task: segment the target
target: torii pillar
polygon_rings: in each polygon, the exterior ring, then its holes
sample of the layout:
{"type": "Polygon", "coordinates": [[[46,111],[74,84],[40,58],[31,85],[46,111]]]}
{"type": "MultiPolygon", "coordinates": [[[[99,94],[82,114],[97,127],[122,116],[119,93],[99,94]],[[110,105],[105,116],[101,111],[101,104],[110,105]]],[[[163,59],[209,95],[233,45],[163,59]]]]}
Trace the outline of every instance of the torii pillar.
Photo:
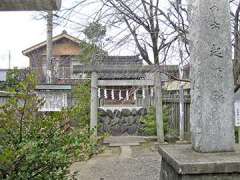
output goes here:
{"type": "Polygon", "coordinates": [[[98,76],[97,72],[92,72],[91,77],[91,105],[90,112],[91,110],[90,115],[90,129],[93,130],[93,137],[97,137],[97,124],[98,114],[97,116],[98,112],[98,76]]]}

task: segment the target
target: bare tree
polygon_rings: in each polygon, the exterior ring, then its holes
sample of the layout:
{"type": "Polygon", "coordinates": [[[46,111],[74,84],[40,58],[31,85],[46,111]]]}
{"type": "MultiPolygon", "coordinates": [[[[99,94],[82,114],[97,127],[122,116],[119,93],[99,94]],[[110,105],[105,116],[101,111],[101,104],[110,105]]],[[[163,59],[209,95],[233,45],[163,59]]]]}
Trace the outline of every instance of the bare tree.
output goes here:
{"type": "Polygon", "coordinates": [[[167,48],[172,42],[176,40],[176,37],[168,41],[163,32],[160,26],[159,0],[153,1],[151,0],[148,2],[144,0],[139,0],[134,3],[128,0],[103,0],[103,3],[108,7],[112,9],[112,10],[108,12],[115,13],[114,17],[118,19],[118,22],[125,23],[132,36],[142,58],[149,64],[160,64],[161,62],[159,56],[160,51],[167,48]],[[149,50],[150,48],[153,58],[153,63],[149,54],[149,50]]]}

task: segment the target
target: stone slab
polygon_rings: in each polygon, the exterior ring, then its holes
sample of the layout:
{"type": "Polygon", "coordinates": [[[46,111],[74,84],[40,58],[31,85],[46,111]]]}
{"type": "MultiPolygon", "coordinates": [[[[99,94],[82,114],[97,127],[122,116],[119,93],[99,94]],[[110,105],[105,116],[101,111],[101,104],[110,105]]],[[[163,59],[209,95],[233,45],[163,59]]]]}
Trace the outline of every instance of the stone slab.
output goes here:
{"type": "Polygon", "coordinates": [[[120,158],[123,159],[131,158],[132,154],[132,150],[130,146],[121,146],[121,151],[120,158]]]}
{"type": "Polygon", "coordinates": [[[170,166],[174,172],[179,175],[183,175],[216,174],[239,174],[239,180],[240,178],[240,146],[238,145],[235,146],[235,152],[213,153],[198,153],[193,150],[191,145],[159,145],[159,152],[162,156],[162,160],[170,166]]]}
{"type": "Polygon", "coordinates": [[[132,146],[140,146],[140,143],[136,143],[138,142],[134,143],[113,143],[109,144],[109,147],[120,147],[129,146],[127,147],[132,146]]]}
{"type": "Polygon", "coordinates": [[[106,138],[105,137],[103,144],[107,144],[111,147],[130,146],[137,146],[141,144],[142,143],[146,142],[145,138],[140,136],[111,136],[106,138]]]}

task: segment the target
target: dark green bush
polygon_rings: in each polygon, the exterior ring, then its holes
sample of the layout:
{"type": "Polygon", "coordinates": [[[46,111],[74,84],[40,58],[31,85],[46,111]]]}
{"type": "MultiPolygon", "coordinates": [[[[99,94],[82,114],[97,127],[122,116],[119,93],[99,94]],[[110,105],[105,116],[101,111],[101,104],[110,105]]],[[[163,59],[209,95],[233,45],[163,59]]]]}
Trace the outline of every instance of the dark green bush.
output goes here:
{"type": "Polygon", "coordinates": [[[67,169],[73,161],[81,160],[85,160],[98,151],[97,141],[90,140],[91,132],[86,124],[89,122],[89,115],[84,110],[90,107],[82,107],[81,104],[69,110],[65,110],[59,113],[41,114],[37,111],[42,104],[44,102],[36,96],[34,90],[36,83],[34,74],[28,74],[23,81],[12,87],[11,92],[12,96],[6,104],[0,107],[0,179],[12,179],[16,180],[37,179],[62,179],[66,178],[67,169]],[[72,129],[69,125],[72,117],[81,121],[81,115],[85,115],[80,127],[72,129]],[[86,114],[82,114],[83,110],[86,114]]]}
{"type": "MultiPolygon", "coordinates": [[[[140,130],[141,134],[145,135],[146,136],[155,136],[157,135],[156,118],[155,107],[150,107],[147,115],[141,118],[141,120],[140,120],[143,125],[143,126],[140,130]]],[[[164,132],[165,134],[169,132],[170,130],[168,125],[169,111],[167,106],[164,106],[163,109],[163,116],[164,128],[164,132]]]]}
{"type": "Polygon", "coordinates": [[[72,94],[72,98],[73,96],[74,103],[73,107],[69,108],[68,111],[69,116],[74,127],[83,128],[89,125],[90,123],[90,112],[91,94],[90,81],[86,81],[75,87],[74,88],[72,94]]]}

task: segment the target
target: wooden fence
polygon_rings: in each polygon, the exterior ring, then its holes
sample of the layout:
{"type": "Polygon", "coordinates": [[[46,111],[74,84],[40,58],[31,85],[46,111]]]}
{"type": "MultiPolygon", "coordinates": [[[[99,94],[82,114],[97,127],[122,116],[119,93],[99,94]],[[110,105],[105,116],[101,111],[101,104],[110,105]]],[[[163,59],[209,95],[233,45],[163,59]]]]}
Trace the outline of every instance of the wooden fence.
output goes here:
{"type": "MultiPolygon", "coordinates": [[[[163,106],[168,108],[164,108],[165,111],[166,109],[168,116],[168,120],[170,130],[171,128],[178,136],[179,134],[179,125],[180,113],[179,96],[177,95],[167,95],[163,96],[163,106]]],[[[189,140],[191,138],[190,127],[190,97],[189,95],[185,95],[184,100],[184,123],[185,139],[189,140]]]]}
{"type": "MultiPolygon", "coordinates": [[[[177,94],[163,94],[162,103],[163,101],[163,110],[168,112],[165,112],[163,113],[168,115],[168,125],[170,129],[175,132],[178,137],[179,135],[179,130],[180,114],[179,95],[177,94]]],[[[190,129],[190,106],[191,100],[190,95],[185,95],[184,98],[184,123],[185,139],[190,140],[191,136],[190,129]]],[[[154,106],[154,97],[151,97],[150,100],[150,106],[154,106]]]]}

